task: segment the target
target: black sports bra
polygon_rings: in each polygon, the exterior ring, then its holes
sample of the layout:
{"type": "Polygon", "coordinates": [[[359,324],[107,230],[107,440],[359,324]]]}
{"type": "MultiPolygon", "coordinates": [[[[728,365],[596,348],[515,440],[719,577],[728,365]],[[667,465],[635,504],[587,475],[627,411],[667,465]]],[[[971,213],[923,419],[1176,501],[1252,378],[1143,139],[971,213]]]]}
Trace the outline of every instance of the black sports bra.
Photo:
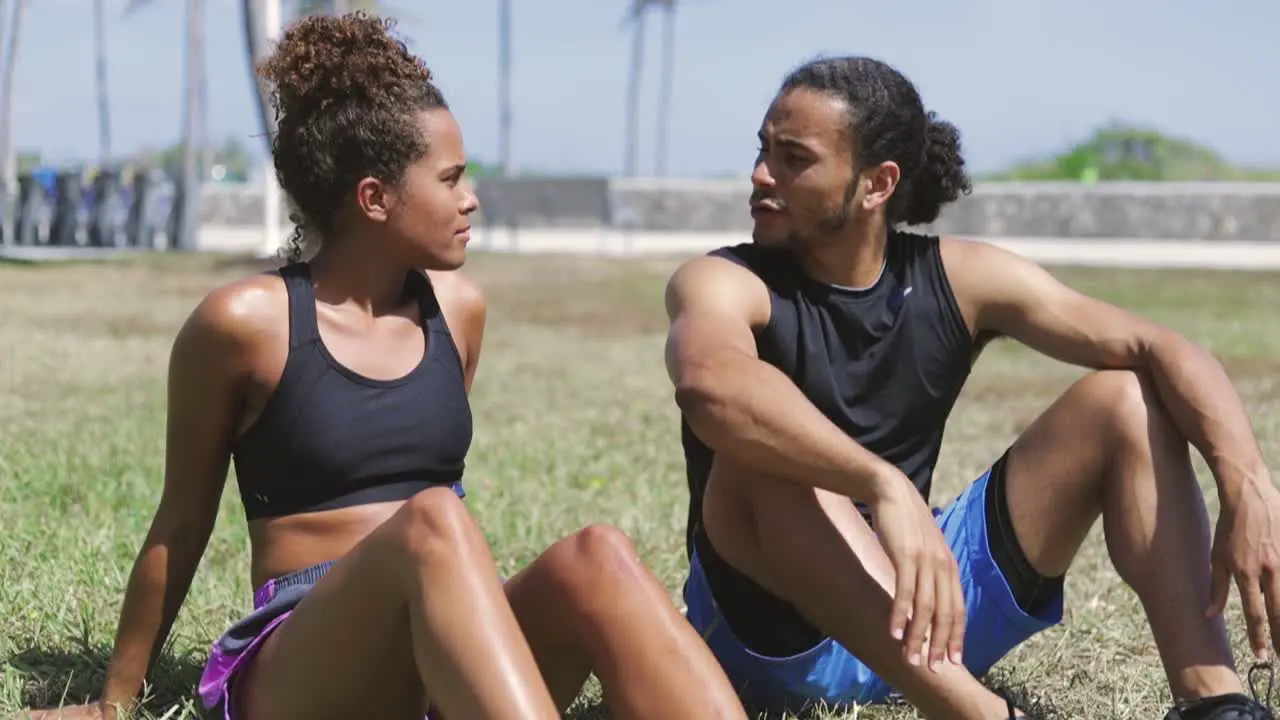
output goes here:
{"type": "Polygon", "coordinates": [[[472,439],[472,419],[460,358],[429,279],[418,271],[408,274],[406,292],[418,296],[426,343],[423,358],[415,368],[399,379],[381,380],[363,377],[337,362],[325,347],[318,330],[314,290],[307,263],[294,263],[277,270],[286,285],[289,304],[289,351],[282,377],[257,421],[233,443],[232,453],[239,489],[248,520],[405,499],[432,485],[451,485],[461,497],[464,461],[472,439]]]}

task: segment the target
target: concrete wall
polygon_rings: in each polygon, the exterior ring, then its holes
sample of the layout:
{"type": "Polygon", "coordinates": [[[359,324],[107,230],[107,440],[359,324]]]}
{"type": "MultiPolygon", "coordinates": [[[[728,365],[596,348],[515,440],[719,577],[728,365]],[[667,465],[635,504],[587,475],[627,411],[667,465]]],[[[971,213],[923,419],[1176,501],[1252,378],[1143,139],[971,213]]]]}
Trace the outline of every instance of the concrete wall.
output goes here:
{"type": "MultiPolygon", "coordinates": [[[[992,183],[975,186],[974,193],[947,207],[932,230],[978,236],[1148,238],[1173,239],[1280,241],[1280,183],[1107,183],[1091,186],[1066,183],[992,183]]],[[[747,209],[748,181],[670,180],[614,180],[593,191],[591,182],[549,182],[545,201],[536,207],[492,215],[514,216],[521,227],[554,227],[561,224],[557,207],[572,207],[572,219],[566,211],[563,224],[582,226],[582,207],[606,206],[596,223],[640,230],[669,231],[729,231],[749,229],[750,219],[747,209]],[[572,193],[605,192],[609,201],[602,204],[572,193]]],[[[216,186],[207,188],[201,217],[205,225],[258,226],[263,218],[260,189],[216,186]]],[[[527,196],[531,180],[524,180],[522,193],[527,196]]]]}

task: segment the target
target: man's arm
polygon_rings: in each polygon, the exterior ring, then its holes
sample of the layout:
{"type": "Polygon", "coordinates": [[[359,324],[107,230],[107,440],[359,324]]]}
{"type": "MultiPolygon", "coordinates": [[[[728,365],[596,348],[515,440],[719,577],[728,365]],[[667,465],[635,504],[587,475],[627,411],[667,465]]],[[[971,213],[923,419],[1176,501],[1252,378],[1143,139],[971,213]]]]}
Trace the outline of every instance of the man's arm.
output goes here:
{"type": "Polygon", "coordinates": [[[1211,353],[1170,329],[1119,308],[1070,289],[1033,262],[989,244],[948,239],[943,244],[944,262],[976,331],[991,331],[1015,339],[1055,359],[1091,368],[1132,369],[1151,377],[1162,401],[1181,432],[1203,455],[1215,476],[1223,503],[1233,506],[1254,482],[1271,482],[1242,401],[1221,364],[1211,353]]]}
{"type": "Polygon", "coordinates": [[[717,452],[764,474],[828,490],[861,501],[871,501],[881,490],[881,482],[906,482],[898,470],[854,441],[820,412],[784,373],[758,358],[753,331],[769,322],[770,308],[768,291],[759,278],[726,259],[708,256],[689,260],[670,278],[665,295],[670,328],[666,346],[666,366],[675,390],[676,401],[695,434],[717,452]]]}
{"type": "Polygon", "coordinates": [[[925,634],[932,636],[931,666],[946,656],[958,664],[962,655],[965,616],[957,563],[920,493],[900,470],[860,445],[822,414],[784,373],[757,357],[753,329],[767,325],[770,315],[769,293],[759,278],[728,260],[705,256],[685,263],[671,278],[665,295],[671,326],[666,349],[667,370],[676,388],[676,400],[693,431],[717,452],[762,475],[822,489],[867,503],[876,517],[880,541],[895,571],[895,592],[889,632],[903,642],[903,655],[914,665],[922,660],[925,634]]]}

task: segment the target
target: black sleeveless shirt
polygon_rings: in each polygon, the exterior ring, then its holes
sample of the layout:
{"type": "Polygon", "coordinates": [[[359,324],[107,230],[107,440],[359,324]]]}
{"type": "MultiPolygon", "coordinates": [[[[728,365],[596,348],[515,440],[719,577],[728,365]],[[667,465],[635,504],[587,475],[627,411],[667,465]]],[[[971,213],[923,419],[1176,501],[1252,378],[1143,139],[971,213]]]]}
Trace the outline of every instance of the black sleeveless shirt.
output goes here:
{"type": "Polygon", "coordinates": [[[327,350],[317,326],[316,301],[308,264],[295,263],[278,270],[287,288],[289,307],[289,351],[283,374],[257,421],[231,445],[241,499],[248,520],[333,509],[368,503],[404,500],[428,487],[447,484],[463,497],[461,480],[474,429],[460,357],[429,279],[420,272],[409,272],[404,286],[406,297],[417,299],[425,341],[424,356],[412,370],[400,378],[385,380],[365,377],[340,364],[327,350]]]}
{"type": "MultiPolygon", "coordinates": [[[[805,275],[789,250],[746,244],[722,248],[709,254],[734,261],[763,279],[771,298],[770,322],[755,334],[759,357],[783,371],[827,417],[860,444],[900,469],[928,500],[946,421],[970,372],[974,344],[953,295],[941,261],[938,238],[895,232],[889,237],[882,274],[872,287],[857,289],[828,285],[805,275]]],[[[690,497],[686,551],[696,550],[714,595],[730,627],[752,650],[765,655],[783,656],[798,653],[818,643],[824,636],[790,605],[729,565],[713,551],[702,527],[702,499],[714,454],[682,419],[682,438],[690,497]]]]}

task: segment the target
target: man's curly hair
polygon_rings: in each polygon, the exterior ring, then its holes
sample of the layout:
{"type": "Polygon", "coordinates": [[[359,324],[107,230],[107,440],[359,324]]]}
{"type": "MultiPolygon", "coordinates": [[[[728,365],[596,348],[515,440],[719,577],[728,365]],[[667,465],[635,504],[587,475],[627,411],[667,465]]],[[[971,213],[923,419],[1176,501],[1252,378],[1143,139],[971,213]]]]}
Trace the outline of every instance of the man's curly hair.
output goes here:
{"type": "Polygon", "coordinates": [[[281,185],[298,211],[290,216],[298,226],[289,240],[288,260],[299,261],[311,230],[321,238],[332,232],[337,211],[360,178],[371,176],[393,184],[399,182],[407,168],[426,154],[428,143],[414,117],[419,111],[448,107],[425,64],[408,50],[404,42],[393,35],[394,21],[359,12],[338,17],[311,15],[286,29],[273,53],[258,65],[257,74],[269,84],[279,132],[272,140],[274,166],[281,185]]]}

